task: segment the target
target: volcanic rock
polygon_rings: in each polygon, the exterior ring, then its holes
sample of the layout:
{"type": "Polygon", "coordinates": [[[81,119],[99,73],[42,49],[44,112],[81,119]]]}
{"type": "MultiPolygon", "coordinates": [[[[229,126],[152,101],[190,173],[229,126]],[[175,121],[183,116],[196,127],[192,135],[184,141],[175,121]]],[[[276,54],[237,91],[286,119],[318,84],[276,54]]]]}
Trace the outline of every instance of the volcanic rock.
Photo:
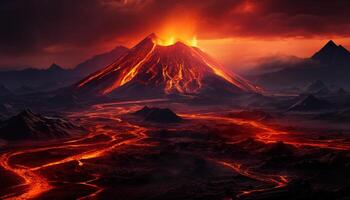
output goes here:
{"type": "Polygon", "coordinates": [[[164,46],[158,43],[159,39],[156,35],[151,34],[113,63],[109,65],[105,68],[89,76],[76,84],[75,91],[80,95],[105,96],[109,96],[121,98],[137,98],[142,97],[146,98],[167,96],[172,94],[191,95],[195,95],[236,94],[257,92],[259,89],[248,81],[236,75],[225,72],[223,67],[198,48],[179,42],[169,46],[164,46]]]}
{"type": "Polygon", "coordinates": [[[81,134],[85,130],[81,127],[74,125],[70,122],[65,120],[58,117],[49,117],[37,114],[28,109],[21,112],[17,115],[10,118],[0,123],[0,138],[7,140],[31,140],[48,139],[61,138],[70,136],[74,134],[81,134]]]}
{"type": "Polygon", "coordinates": [[[171,110],[167,108],[150,108],[146,106],[132,114],[142,117],[145,121],[157,122],[162,123],[177,123],[182,121],[182,118],[180,117],[175,113],[171,110]]]}

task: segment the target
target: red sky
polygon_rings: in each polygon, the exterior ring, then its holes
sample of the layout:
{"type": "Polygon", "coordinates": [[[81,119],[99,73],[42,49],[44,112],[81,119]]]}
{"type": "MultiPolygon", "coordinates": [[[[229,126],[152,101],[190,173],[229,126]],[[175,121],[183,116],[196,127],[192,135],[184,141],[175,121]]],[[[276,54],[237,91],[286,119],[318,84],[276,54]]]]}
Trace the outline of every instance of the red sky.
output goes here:
{"type": "Polygon", "coordinates": [[[198,46],[212,55],[227,66],[246,67],[254,63],[261,58],[290,55],[307,57],[323,46],[330,39],[349,48],[350,44],[350,12],[346,9],[350,7],[350,0],[309,0],[172,0],[34,0],[30,1],[22,0],[2,0],[0,4],[0,22],[2,26],[0,30],[0,67],[31,65],[39,67],[46,67],[53,62],[67,67],[71,67],[93,55],[110,50],[117,45],[124,45],[130,47],[151,32],[157,33],[160,37],[167,38],[171,36],[178,37],[184,40],[196,37],[198,41],[198,46]]]}

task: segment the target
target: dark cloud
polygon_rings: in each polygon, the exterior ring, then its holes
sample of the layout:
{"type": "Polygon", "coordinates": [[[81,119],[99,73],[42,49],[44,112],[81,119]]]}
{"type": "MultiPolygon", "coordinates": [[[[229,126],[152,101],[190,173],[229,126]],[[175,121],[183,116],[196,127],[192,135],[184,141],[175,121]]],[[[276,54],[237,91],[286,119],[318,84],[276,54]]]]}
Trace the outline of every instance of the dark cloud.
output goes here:
{"type": "Polygon", "coordinates": [[[0,55],[12,55],[45,54],[77,48],[92,48],[106,42],[120,38],[125,41],[133,40],[153,31],[165,21],[167,17],[174,14],[180,16],[185,12],[196,14],[198,23],[198,38],[214,38],[235,36],[260,37],[285,37],[350,36],[350,12],[346,9],[350,7],[350,1],[345,0],[226,0],[98,0],[3,0],[0,3],[0,55]]]}

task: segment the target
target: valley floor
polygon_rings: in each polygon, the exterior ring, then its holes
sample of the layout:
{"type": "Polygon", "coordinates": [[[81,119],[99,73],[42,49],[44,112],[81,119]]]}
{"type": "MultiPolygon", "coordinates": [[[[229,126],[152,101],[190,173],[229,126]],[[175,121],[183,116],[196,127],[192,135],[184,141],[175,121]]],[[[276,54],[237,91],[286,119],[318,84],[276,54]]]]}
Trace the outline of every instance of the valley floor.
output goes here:
{"type": "Polygon", "coordinates": [[[297,119],[289,120],[274,119],[264,120],[234,117],[234,110],[223,107],[192,107],[184,104],[170,103],[163,100],[118,103],[98,104],[85,111],[66,113],[69,118],[78,122],[88,129],[89,133],[81,137],[31,144],[10,144],[0,155],[0,199],[209,199],[344,199],[350,197],[350,135],[342,129],[330,129],[299,125],[297,119]],[[127,114],[142,108],[145,104],[160,107],[168,107],[174,110],[184,119],[182,123],[172,124],[147,123],[127,114]]]}

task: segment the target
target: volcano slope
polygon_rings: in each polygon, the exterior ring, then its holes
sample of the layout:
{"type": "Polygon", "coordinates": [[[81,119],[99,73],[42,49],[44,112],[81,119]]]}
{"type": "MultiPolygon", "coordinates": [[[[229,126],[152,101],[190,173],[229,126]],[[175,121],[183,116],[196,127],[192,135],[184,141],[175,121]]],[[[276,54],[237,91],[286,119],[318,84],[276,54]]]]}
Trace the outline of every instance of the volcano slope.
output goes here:
{"type": "Polygon", "coordinates": [[[181,42],[168,46],[163,46],[158,43],[159,40],[155,34],[151,34],[130,50],[129,53],[120,58],[105,68],[89,76],[76,84],[75,91],[80,95],[127,97],[132,97],[136,98],[141,97],[149,98],[162,97],[170,95],[197,95],[201,96],[217,94],[220,95],[230,95],[235,94],[257,92],[258,88],[246,80],[236,75],[225,72],[222,66],[198,48],[187,45],[181,42]]]}

